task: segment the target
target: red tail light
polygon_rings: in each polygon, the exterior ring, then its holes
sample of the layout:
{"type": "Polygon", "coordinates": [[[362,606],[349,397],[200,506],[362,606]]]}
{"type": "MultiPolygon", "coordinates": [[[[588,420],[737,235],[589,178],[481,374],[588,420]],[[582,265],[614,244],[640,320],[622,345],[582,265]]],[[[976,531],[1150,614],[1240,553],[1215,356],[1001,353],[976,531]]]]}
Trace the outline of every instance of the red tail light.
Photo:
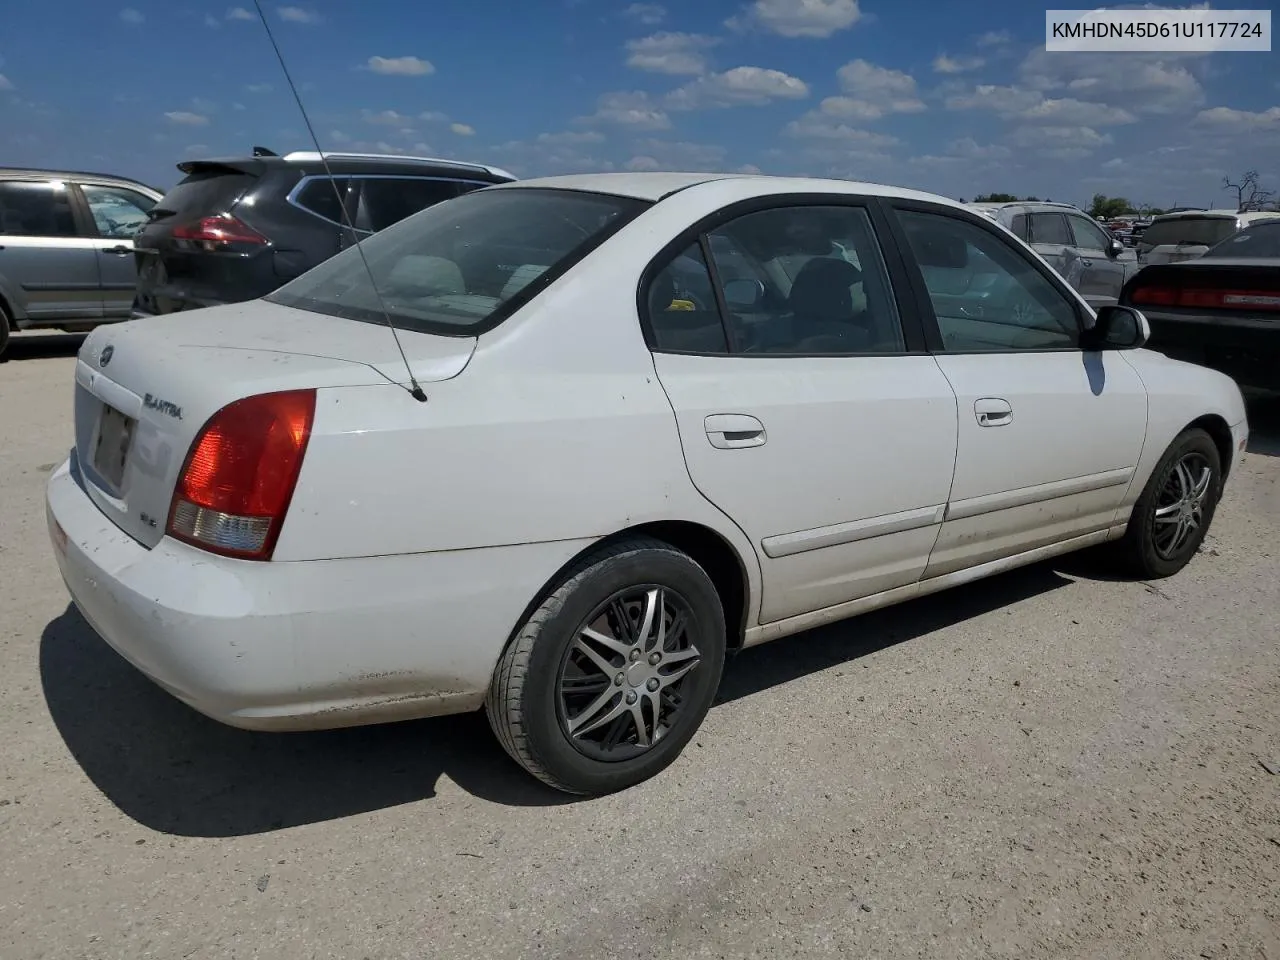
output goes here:
{"type": "Polygon", "coordinates": [[[314,389],[256,395],[236,401],[216,413],[204,426],[192,446],[175,490],[167,530],[169,535],[215,553],[248,559],[269,560],[294,491],[313,423],[316,397],[314,389]]]}
{"type": "Polygon", "coordinates": [[[1130,298],[1135,305],[1165,306],[1189,308],[1233,309],[1256,311],[1280,311],[1280,293],[1275,292],[1231,289],[1223,290],[1150,286],[1135,289],[1130,298]]]}
{"type": "Polygon", "coordinates": [[[194,222],[177,226],[171,231],[174,239],[197,242],[207,251],[226,250],[233,244],[264,245],[268,242],[267,238],[240,220],[228,214],[220,214],[215,216],[204,217],[194,222]]]}

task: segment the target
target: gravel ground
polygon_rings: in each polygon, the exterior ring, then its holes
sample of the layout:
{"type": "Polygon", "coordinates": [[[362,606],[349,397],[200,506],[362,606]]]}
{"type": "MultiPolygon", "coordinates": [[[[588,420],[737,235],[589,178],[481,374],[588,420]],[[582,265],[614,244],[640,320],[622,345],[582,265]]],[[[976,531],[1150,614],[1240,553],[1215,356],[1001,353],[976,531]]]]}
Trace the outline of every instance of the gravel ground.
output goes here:
{"type": "Polygon", "coordinates": [[[1251,452],[1232,481],[1206,549],[1181,576],[1151,584],[1106,580],[1081,559],[1042,565],[750,651],[730,664],[721,700],[687,754],[660,778],[613,798],[569,803],[519,772],[473,716],[321,734],[257,735],[220,727],[173,701],[116,658],[70,607],[46,540],[42,500],[44,477],[70,446],[71,357],[77,338],[20,338],[0,371],[0,490],[0,955],[6,958],[623,957],[1237,958],[1280,960],[1280,779],[1261,765],[1280,763],[1280,413],[1257,407],[1251,452]]]}

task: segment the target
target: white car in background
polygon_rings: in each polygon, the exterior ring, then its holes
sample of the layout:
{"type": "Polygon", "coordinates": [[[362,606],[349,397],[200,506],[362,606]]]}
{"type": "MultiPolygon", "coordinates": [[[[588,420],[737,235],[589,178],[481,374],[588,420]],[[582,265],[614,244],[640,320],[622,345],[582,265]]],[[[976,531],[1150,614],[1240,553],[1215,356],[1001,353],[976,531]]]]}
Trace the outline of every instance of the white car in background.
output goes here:
{"type": "Polygon", "coordinates": [[[1211,248],[1254,223],[1280,220],[1280,211],[1238,213],[1234,210],[1199,210],[1169,213],[1154,218],[1137,243],[1137,256],[1142,265],[1177,263],[1198,258],[1211,248]]]}
{"type": "Polygon", "coordinates": [[[47,517],[57,560],[79,610],[120,654],[191,707],[231,725],[266,730],[319,728],[485,709],[499,740],[525,769],[560,790],[590,795],[620,789],[658,773],[682,751],[712,704],[728,652],[1073,550],[1112,541],[1138,577],[1172,575],[1198,548],[1248,432],[1240,390],[1224,375],[1145,352],[1146,319],[1128,307],[1093,310],[1020,241],[985,217],[936,196],[852,182],[657,173],[561,177],[490,187],[435,206],[375,235],[261,300],[107,327],[87,338],[75,368],[75,449],[47,484],[47,517]]]}

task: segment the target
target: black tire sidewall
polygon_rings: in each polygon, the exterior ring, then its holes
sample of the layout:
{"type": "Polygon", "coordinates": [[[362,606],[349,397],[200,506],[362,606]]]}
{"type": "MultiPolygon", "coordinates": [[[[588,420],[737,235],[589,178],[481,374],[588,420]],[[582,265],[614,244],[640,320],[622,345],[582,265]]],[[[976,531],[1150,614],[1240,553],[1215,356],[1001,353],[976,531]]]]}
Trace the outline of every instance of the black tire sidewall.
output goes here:
{"type": "Polygon", "coordinates": [[[717,592],[709,577],[693,560],[673,550],[639,548],[633,552],[607,558],[585,571],[558,609],[544,621],[530,655],[528,670],[521,694],[528,748],[535,759],[556,781],[577,792],[599,794],[617,791],[652,777],[672,763],[700,727],[716,696],[723,668],[726,644],[724,615],[717,592]],[[690,700],[678,724],[655,747],[630,760],[610,763],[591,759],[574,747],[560,726],[557,697],[559,671],[567,648],[580,626],[598,605],[619,590],[648,582],[675,589],[690,605],[695,639],[703,658],[682,690],[690,700]]]}
{"type": "Polygon", "coordinates": [[[1143,574],[1159,577],[1170,576],[1184,568],[1199,549],[1209,529],[1223,490],[1223,480],[1220,454],[1215,443],[1207,433],[1197,428],[1184,432],[1169,448],[1153,473],[1135,507],[1131,528],[1132,548],[1136,554],[1134,558],[1143,574]],[[1156,552],[1154,540],[1154,516],[1155,502],[1174,464],[1191,452],[1201,454],[1209,462],[1212,472],[1211,487],[1199,529],[1175,557],[1166,560],[1156,552]]]}
{"type": "Polygon", "coordinates": [[[3,359],[10,341],[11,336],[11,326],[9,317],[4,307],[0,304],[0,359],[3,359]]]}

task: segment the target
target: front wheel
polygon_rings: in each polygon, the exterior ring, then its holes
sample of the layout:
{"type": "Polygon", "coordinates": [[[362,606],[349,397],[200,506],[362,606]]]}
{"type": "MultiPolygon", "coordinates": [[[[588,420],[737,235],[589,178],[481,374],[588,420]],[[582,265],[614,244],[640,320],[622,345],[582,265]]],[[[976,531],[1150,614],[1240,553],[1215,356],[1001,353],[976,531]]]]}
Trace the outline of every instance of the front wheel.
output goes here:
{"type": "Polygon", "coordinates": [[[596,795],[618,791],[652,777],[675,760],[701,724],[715,697],[727,648],[724,614],[716,589],[706,573],[691,557],[657,540],[635,539],[604,548],[579,562],[530,617],[499,660],[486,701],[488,721],[507,752],[530,773],[556,789],[573,794],[596,795]]]}
{"type": "Polygon", "coordinates": [[[1118,544],[1122,561],[1134,574],[1147,579],[1171,576],[1184,568],[1198,549],[1208,531],[1221,495],[1223,483],[1220,454],[1211,437],[1200,428],[1186,430],[1176,438],[1156,467],[1134,508],[1124,539],[1118,544]]]}

